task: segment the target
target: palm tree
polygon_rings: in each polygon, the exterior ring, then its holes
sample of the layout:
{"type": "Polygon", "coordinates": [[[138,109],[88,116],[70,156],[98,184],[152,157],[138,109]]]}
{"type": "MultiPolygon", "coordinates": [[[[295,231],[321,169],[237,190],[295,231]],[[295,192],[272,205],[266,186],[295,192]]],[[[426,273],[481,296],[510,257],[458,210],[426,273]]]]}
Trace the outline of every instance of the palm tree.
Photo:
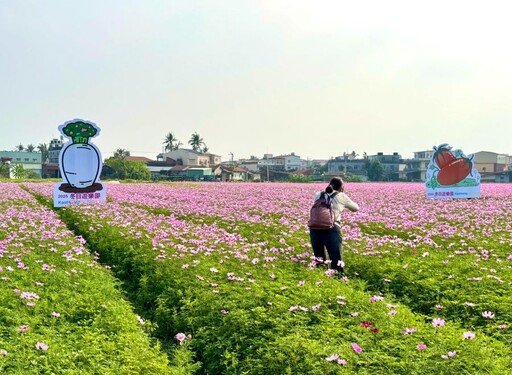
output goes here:
{"type": "Polygon", "coordinates": [[[15,179],[19,179],[23,178],[26,174],[26,171],[22,164],[17,164],[13,166],[12,173],[15,179]]]}
{"type": "Polygon", "coordinates": [[[47,161],[49,157],[48,147],[47,144],[43,143],[42,143],[37,146],[38,151],[42,154],[42,158],[41,158],[43,163],[47,161]]]}
{"type": "Polygon", "coordinates": [[[192,133],[191,139],[188,142],[192,147],[193,150],[196,151],[196,152],[201,150],[201,146],[204,145],[203,139],[200,136],[196,131],[193,135],[192,133]]]}
{"type": "Polygon", "coordinates": [[[207,153],[209,150],[208,146],[207,146],[204,144],[202,151],[202,153],[207,153]]]}
{"type": "Polygon", "coordinates": [[[181,146],[181,142],[179,142],[172,132],[169,132],[165,137],[163,142],[165,151],[172,151],[176,150],[181,146]]]}
{"type": "Polygon", "coordinates": [[[19,143],[16,147],[16,150],[21,152],[22,151],[26,148],[20,143],[20,145],[19,143]]]}
{"type": "Polygon", "coordinates": [[[27,145],[26,150],[26,151],[31,152],[33,152],[34,151],[36,147],[34,145],[31,144],[27,145]]]}
{"type": "Polygon", "coordinates": [[[119,159],[123,160],[128,156],[130,156],[130,151],[123,149],[117,149],[114,153],[113,157],[117,159],[119,159]]]}

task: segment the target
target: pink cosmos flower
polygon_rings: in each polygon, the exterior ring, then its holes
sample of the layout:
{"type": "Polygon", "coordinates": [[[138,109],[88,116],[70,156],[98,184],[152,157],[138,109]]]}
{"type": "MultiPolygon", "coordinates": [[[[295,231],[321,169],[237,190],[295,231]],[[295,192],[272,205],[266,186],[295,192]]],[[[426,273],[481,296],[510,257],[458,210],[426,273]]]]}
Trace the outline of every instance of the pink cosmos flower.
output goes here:
{"type": "Polygon", "coordinates": [[[360,353],[362,352],[362,348],[356,343],[351,343],[352,348],[356,353],[360,353]]]}
{"type": "Polygon", "coordinates": [[[498,328],[502,330],[507,328],[507,325],[503,324],[501,325],[499,325],[498,328]]]}
{"type": "Polygon", "coordinates": [[[411,334],[417,331],[417,328],[411,328],[411,329],[406,327],[406,330],[401,332],[401,334],[406,335],[411,334]]]}
{"type": "Polygon", "coordinates": [[[36,349],[42,350],[45,351],[49,349],[48,345],[43,342],[37,342],[35,345],[36,349]]]}
{"type": "Polygon", "coordinates": [[[175,337],[179,342],[181,346],[186,338],[187,338],[185,334],[181,332],[177,334],[176,333],[175,337]]]}
{"type": "Polygon", "coordinates": [[[52,312],[52,316],[57,317],[57,318],[61,316],[61,314],[57,312],[53,311],[55,312],[52,312]]]}
{"type": "Polygon", "coordinates": [[[337,363],[340,365],[342,365],[342,366],[347,364],[347,360],[343,359],[339,358],[341,359],[338,359],[337,363]]]}
{"type": "Polygon", "coordinates": [[[495,317],[495,314],[489,311],[484,311],[482,314],[483,317],[489,319],[491,319],[495,317]]]}
{"type": "Polygon", "coordinates": [[[422,351],[426,349],[428,347],[424,344],[418,344],[417,347],[418,350],[422,351]]]}
{"type": "Polygon", "coordinates": [[[363,327],[367,328],[373,325],[373,322],[365,321],[363,321],[359,324],[363,327]]]}
{"type": "Polygon", "coordinates": [[[456,355],[456,351],[451,351],[446,354],[448,355],[441,355],[441,358],[446,359],[448,359],[455,356],[456,355]]]}
{"type": "Polygon", "coordinates": [[[330,277],[332,277],[336,272],[337,271],[333,269],[329,269],[324,272],[325,276],[330,277]]]}
{"type": "Polygon", "coordinates": [[[466,339],[473,339],[475,338],[475,334],[470,331],[467,331],[463,333],[463,338],[466,339]]]}
{"type": "Polygon", "coordinates": [[[390,310],[388,313],[388,315],[393,316],[397,314],[397,311],[395,310],[390,310]]]}
{"type": "Polygon", "coordinates": [[[224,309],[222,309],[221,312],[224,316],[225,315],[229,313],[229,311],[224,309]]]}
{"type": "Polygon", "coordinates": [[[0,350],[0,356],[6,356],[8,353],[6,350],[0,350]]]}
{"type": "Polygon", "coordinates": [[[24,332],[30,328],[29,325],[23,325],[18,328],[18,332],[24,332]]]}
{"type": "Polygon", "coordinates": [[[338,360],[339,356],[338,354],[334,354],[329,357],[325,358],[326,360],[331,362],[334,361],[338,360]]]}
{"type": "Polygon", "coordinates": [[[20,298],[22,299],[26,299],[30,300],[34,299],[38,299],[41,298],[35,293],[31,292],[24,292],[20,294],[20,298]]]}
{"type": "Polygon", "coordinates": [[[445,325],[445,321],[443,319],[439,318],[434,318],[432,322],[432,326],[435,327],[440,327],[445,325]]]}
{"type": "Polygon", "coordinates": [[[370,297],[369,301],[373,303],[374,302],[380,301],[384,300],[384,297],[380,296],[373,296],[371,297],[370,297]]]}

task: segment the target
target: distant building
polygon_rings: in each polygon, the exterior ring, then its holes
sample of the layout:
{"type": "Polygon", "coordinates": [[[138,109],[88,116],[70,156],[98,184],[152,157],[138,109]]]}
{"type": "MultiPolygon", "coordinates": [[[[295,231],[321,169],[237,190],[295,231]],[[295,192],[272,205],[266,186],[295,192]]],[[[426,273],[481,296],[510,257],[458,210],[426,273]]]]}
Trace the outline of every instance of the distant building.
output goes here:
{"type": "Polygon", "coordinates": [[[125,160],[132,161],[136,161],[141,162],[145,164],[147,169],[150,171],[152,179],[163,179],[168,177],[168,173],[171,168],[177,164],[173,161],[168,158],[169,162],[160,161],[156,161],[146,157],[142,156],[130,156],[125,156],[125,160]]]}
{"type": "Polygon", "coordinates": [[[252,159],[242,159],[238,161],[238,166],[245,168],[250,171],[254,173],[259,173],[259,165],[258,167],[259,160],[254,158],[255,159],[250,158],[252,159]]]}
{"type": "Polygon", "coordinates": [[[48,178],[60,178],[59,165],[59,156],[60,152],[64,145],[63,139],[62,135],[59,140],[55,138],[51,140],[48,149],[48,159],[44,161],[42,167],[43,173],[43,177],[48,178]]]}
{"type": "Polygon", "coordinates": [[[25,171],[32,171],[40,177],[42,177],[42,154],[39,152],[17,151],[0,151],[0,160],[6,163],[9,162],[11,169],[17,165],[22,165],[25,171]]]}
{"type": "Polygon", "coordinates": [[[176,165],[209,167],[211,165],[216,165],[221,163],[221,156],[209,153],[204,153],[196,151],[189,149],[180,149],[172,151],[161,154],[163,160],[168,159],[166,158],[176,161],[176,165]]]}
{"type": "Polygon", "coordinates": [[[360,176],[365,181],[367,177],[366,164],[366,159],[356,159],[348,155],[347,157],[343,156],[339,156],[327,162],[327,171],[326,175],[333,177],[336,176],[343,176],[349,174],[360,176]]]}
{"type": "Polygon", "coordinates": [[[510,177],[512,170],[511,163],[512,159],[509,155],[486,151],[481,151],[474,154],[473,160],[473,164],[480,174],[482,182],[510,182],[510,177]]]}
{"type": "Polygon", "coordinates": [[[406,163],[398,153],[396,152],[387,155],[380,152],[375,155],[368,156],[368,161],[377,160],[383,165],[385,172],[384,176],[391,181],[397,181],[406,177],[405,173],[406,167],[406,163]]]}
{"type": "Polygon", "coordinates": [[[265,154],[263,158],[259,160],[257,165],[260,169],[268,167],[274,169],[288,171],[292,171],[307,167],[308,162],[302,159],[297,155],[293,152],[286,155],[273,156],[272,154],[265,154]]]}
{"type": "Polygon", "coordinates": [[[127,156],[123,159],[130,161],[136,161],[141,162],[147,165],[149,163],[153,161],[152,159],[142,156],[127,156]]]}
{"type": "Polygon", "coordinates": [[[427,168],[433,156],[434,152],[433,150],[427,150],[425,151],[420,151],[414,152],[414,158],[405,161],[405,167],[403,173],[407,180],[412,181],[426,181],[426,176],[427,168]]]}

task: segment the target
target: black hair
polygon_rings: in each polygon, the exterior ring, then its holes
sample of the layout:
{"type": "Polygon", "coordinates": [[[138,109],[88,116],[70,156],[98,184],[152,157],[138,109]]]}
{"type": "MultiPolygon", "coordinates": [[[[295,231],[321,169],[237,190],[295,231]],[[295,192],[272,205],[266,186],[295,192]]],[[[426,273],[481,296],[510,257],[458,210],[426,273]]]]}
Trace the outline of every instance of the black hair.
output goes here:
{"type": "Polygon", "coordinates": [[[325,190],[328,194],[330,194],[334,191],[343,191],[344,189],[344,187],[342,179],[339,177],[333,177],[328,185],[325,190]]]}

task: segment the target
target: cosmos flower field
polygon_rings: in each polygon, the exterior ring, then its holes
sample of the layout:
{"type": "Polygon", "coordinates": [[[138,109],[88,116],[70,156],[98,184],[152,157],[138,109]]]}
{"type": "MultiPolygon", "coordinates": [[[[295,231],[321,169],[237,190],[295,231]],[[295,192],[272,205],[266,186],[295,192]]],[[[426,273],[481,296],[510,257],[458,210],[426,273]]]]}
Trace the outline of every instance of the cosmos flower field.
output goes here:
{"type": "Polygon", "coordinates": [[[389,183],[347,184],[347,194],[362,207],[358,213],[344,212],[343,249],[346,277],[340,280],[313,259],[306,223],[314,192],[324,188],[324,184],[226,183],[108,184],[107,202],[52,210],[53,183],[4,183],[0,185],[0,268],[3,329],[0,335],[0,369],[7,373],[30,369],[35,373],[67,373],[314,374],[502,374],[512,372],[512,184],[483,184],[481,199],[448,200],[426,200],[423,184],[389,183]]]}

